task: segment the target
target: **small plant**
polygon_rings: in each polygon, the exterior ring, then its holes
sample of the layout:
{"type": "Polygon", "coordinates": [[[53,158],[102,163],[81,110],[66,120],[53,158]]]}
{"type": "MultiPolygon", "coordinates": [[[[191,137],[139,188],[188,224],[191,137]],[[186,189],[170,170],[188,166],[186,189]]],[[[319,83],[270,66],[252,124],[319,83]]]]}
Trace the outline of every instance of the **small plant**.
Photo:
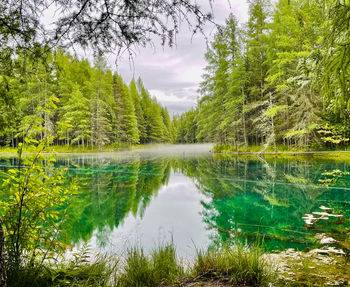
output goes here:
{"type": "Polygon", "coordinates": [[[9,169],[6,173],[2,173],[2,183],[0,187],[1,200],[0,205],[0,215],[3,220],[5,236],[5,244],[8,281],[9,285],[14,285],[23,269],[32,269],[36,274],[45,261],[53,258],[62,246],[58,239],[60,228],[65,218],[69,201],[75,191],[74,184],[66,188],[63,184],[63,172],[54,168],[55,158],[51,155],[46,157],[43,152],[51,144],[53,139],[44,125],[45,117],[56,107],[54,103],[57,99],[53,96],[44,108],[38,106],[37,113],[28,119],[23,132],[23,141],[18,147],[17,168],[9,169]],[[34,152],[23,157],[23,149],[28,146],[34,152]],[[37,138],[44,134],[46,135],[40,140],[37,138]]]}
{"type": "Polygon", "coordinates": [[[176,252],[175,248],[173,244],[167,244],[169,245],[162,246],[153,251],[151,255],[152,264],[153,268],[156,272],[154,273],[155,281],[158,282],[165,283],[169,284],[170,282],[174,282],[178,276],[183,274],[183,268],[178,264],[176,256],[176,252]]]}
{"type": "Polygon", "coordinates": [[[118,260],[101,255],[94,258],[91,258],[89,249],[84,245],[78,252],[73,255],[74,259],[67,263],[63,262],[60,266],[56,266],[50,269],[46,269],[50,272],[50,276],[53,286],[97,286],[101,287],[106,286],[113,286],[113,282],[118,264],[118,260]]]}

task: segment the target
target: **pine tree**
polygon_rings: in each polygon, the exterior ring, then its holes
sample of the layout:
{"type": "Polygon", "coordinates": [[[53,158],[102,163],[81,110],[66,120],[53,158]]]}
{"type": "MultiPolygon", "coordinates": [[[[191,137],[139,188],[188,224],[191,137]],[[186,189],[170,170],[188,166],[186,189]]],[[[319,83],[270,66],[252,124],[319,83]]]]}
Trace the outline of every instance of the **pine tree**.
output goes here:
{"type": "Polygon", "coordinates": [[[218,31],[213,42],[207,52],[206,57],[208,64],[206,68],[207,73],[203,76],[204,80],[201,84],[200,92],[203,95],[200,101],[198,126],[200,126],[200,130],[198,137],[209,141],[213,140],[218,142],[225,143],[236,141],[237,126],[234,124],[236,116],[235,111],[238,111],[232,103],[236,98],[241,96],[241,93],[237,94],[237,90],[233,90],[229,79],[231,74],[235,73],[237,68],[237,63],[240,54],[238,41],[239,35],[239,31],[237,26],[237,22],[233,15],[230,15],[226,22],[225,26],[218,31]]]}
{"type": "MultiPolygon", "coordinates": [[[[308,133],[307,129],[301,130],[301,127],[307,125],[307,121],[303,116],[299,121],[299,123],[304,120],[305,124],[297,124],[291,125],[293,120],[290,114],[294,114],[294,110],[301,106],[295,103],[300,102],[296,95],[300,94],[300,89],[294,92],[292,81],[303,73],[302,68],[306,62],[308,57],[316,42],[315,36],[310,33],[310,29],[314,24],[309,19],[311,8],[306,2],[304,6],[296,1],[292,1],[280,0],[277,5],[274,12],[273,22],[271,25],[271,32],[269,36],[269,61],[271,62],[268,73],[267,84],[269,91],[268,105],[264,113],[271,127],[266,129],[270,135],[269,139],[274,143],[275,147],[279,136],[288,140],[294,135],[298,135],[308,133]]],[[[313,108],[310,104],[308,108],[313,108]]],[[[311,117],[314,121],[316,117],[311,117]]]]}
{"type": "Polygon", "coordinates": [[[58,127],[60,127],[61,138],[65,138],[71,140],[71,143],[81,145],[85,147],[90,139],[90,122],[91,112],[89,102],[83,95],[79,89],[79,86],[76,84],[73,88],[70,98],[64,107],[61,115],[61,121],[58,123],[58,127]]]}
{"type": "Polygon", "coordinates": [[[97,57],[95,60],[94,70],[92,74],[92,81],[90,87],[91,97],[90,101],[91,107],[91,116],[90,120],[91,130],[91,146],[95,145],[100,148],[110,142],[110,138],[112,131],[112,125],[110,120],[111,116],[111,110],[109,105],[107,104],[106,99],[109,96],[107,91],[106,93],[106,87],[108,91],[108,85],[105,80],[106,80],[106,75],[107,69],[105,60],[101,57],[97,57]]]}
{"type": "Polygon", "coordinates": [[[225,115],[224,104],[225,99],[224,97],[227,93],[229,88],[227,81],[229,70],[227,42],[225,42],[224,33],[220,31],[216,33],[216,34],[213,42],[205,55],[206,60],[208,61],[208,66],[204,69],[208,72],[203,77],[204,81],[202,82],[200,91],[202,95],[200,102],[201,112],[201,119],[199,123],[201,127],[201,134],[200,136],[208,140],[212,140],[223,143],[226,142],[226,136],[224,131],[220,127],[225,115]]]}
{"type": "Polygon", "coordinates": [[[152,99],[148,92],[144,87],[141,79],[138,79],[138,84],[137,82],[139,92],[141,96],[141,105],[145,121],[146,121],[146,137],[142,141],[143,143],[154,142],[161,142],[164,136],[163,133],[164,129],[165,129],[161,113],[161,109],[159,105],[156,100],[157,99],[152,99]]]}
{"type": "Polygon", "coordinates": [[[137,118],[137,124],[140,142],[143,142],[146,136],[146,125],[141,105],[141,99],[136,86],[134,79],[130,83],[129,87],[130,93],[133,103],[135,111],[135,114],[137,118]]]}
{"type": "Polygon", "coordinates": [[[266,77],[268,68],[267,57],[267,42],[268,20],[268,11],[269,3],[265,0],[249,0],[249,16],[246,46],[246,70],[249,84],[248,84],[247,88],[249,95],[249,101],[253,102],[264,98],[266,77]]]}
{"type": "Polygon", "coordinates": [[[123,83],[122,79],[118,75],[114,74],[114,88],[115,90],[114,95],[116,103],[119,108],[120,112],[118,116],[118,119],[120,123],[120,129],[121,131],[119,137],[118,137],[121,141],[133,144],[139,143],[139,132],[137,126],[137,119],[135,115],[135,111],[133,103],[128,87],[123,83]]]}
{"type": "Polygon", "coordinates": [[[166,143],[167,142],[171,141],[170,124],[170,117],[168,111],[166,107],[161,107],[161,113],[164,127],[163,134],[163,139],[166,143]]]}
{"type": "Polygon", "coordinates": [[[249,3],[249,17],[246,34],[245,63],[246,76],[247,80],[244,89],[244,94],[246,95],[245,106],[246,115],[245,116],[247,127],[250,131],[249,135],[246,135],[245,142],[246,147],[248,141],[256,143],[263,140],[267,134],[264,124],[264,111],[268,104],[268,99],[266,85],[266,81],[269,64],[267,60],[268,40],[268,34],[269,4],[268,0],[251,0],[249,3]],[[247,137],[249,136],[250,140],[247,137]]]}

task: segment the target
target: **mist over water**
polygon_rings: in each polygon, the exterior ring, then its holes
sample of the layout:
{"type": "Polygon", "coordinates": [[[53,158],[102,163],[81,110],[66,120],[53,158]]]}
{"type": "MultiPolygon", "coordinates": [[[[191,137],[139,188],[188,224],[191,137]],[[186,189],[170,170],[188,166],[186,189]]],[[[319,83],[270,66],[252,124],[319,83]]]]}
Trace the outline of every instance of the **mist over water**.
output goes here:
{"type": "Polygon", "coordinates": [[[191,144],[165,145],[159,144],[149,145],[143,148],[139,148],[132,151],[133,152],[139,153],[143,155],[155,155],[153,156],[162,155],[178,155],[176,156],[184,155],[189,156],[201,154],[206,154],[212,152],[213,146],[213,144],[191,144]]]}

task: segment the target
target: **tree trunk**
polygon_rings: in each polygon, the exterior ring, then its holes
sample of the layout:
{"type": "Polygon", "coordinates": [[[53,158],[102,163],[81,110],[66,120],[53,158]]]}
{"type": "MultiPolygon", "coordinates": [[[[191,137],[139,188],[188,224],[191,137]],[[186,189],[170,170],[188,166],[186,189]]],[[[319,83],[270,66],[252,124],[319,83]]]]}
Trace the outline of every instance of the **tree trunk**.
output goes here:
{"type": "Polygon", "coordinates": [[[245,111],[245,106],[246,98],[245,100],[244,90],[242,89],[241,91],[243,99],[242,106],[242,113],[243,129],[243,133],[245,150],[247,153],[248,145],[247,134],[246,130],[246,126],[245,111]]]}
{"type": "Polygon", "coordinates": [[[5,267],[4,250],[4,236],[2,224],[2,220],[0,218],[0,287],[6,287],[6,271],[5,267]]]}

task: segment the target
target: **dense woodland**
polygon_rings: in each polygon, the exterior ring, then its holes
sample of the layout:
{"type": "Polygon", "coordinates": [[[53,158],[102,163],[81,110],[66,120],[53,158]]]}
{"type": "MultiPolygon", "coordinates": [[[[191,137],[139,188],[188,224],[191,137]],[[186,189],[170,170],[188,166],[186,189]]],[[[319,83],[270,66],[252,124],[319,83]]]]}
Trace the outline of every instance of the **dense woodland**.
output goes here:
{"type": "MultiPolygon", "coordinates": [[[[170,286],[185,283],[183,276],[203,280],[238,286],[275,286],[298,285],[317,286],[346,284],[349,280],[349,214],[347,210],[349,185],[348,165],[340,158],[341,166],[321,165],[316,160],[314,165],[299,159],[269,162],[260,157],[254,162],[235,157],[218,155],[199,158],[174,156],[174,159],[145,157],[122,157],[116,163],[97,156],[96,163],[75,156],[59,161],[55,155],[47,153],[49,144],[95,149],[156,142],[215,142],[232,149],[246,149],[253,145],[268,147],[283,144],[289,148],[347,147],[350,135],[350,0],[279,0],[273,5],[265,0],[249,0],[249,22],[241,26],[232,14],[218,30],[205,56],[208,63],[199,92],[201,96],[196,107],[171,119],[167,111],[148,92],[140,79],[127,85],[118,74],[112,72],[101,55],[105,52],[131,52],[134,46],[145,46],[157,36],[163,44],[173,45],[181,23],[185,22],[193,32],[204,31],[204,25],[213,18],[198,6],[195,0],[117,0],[12,0],[0,2],[0,146],[16,147],[17,159],[11,155],[3,159],[0,171],[0,286],[170,286]],[[172,173],[180,173],[192,179],[198,190],[210,200],[191,196],[191,202],[200,201],[203,208],[200,215],[214,236],[207,238],[223,247],[222,242],[237,238],[257,240],[256,245],[241,245],[208,251],[195,248],[198,257],[185,275],[183,263],[179,264],[173,244],[157,248],[148,255],[141,246],[128,250],[125,258],[89,252],[89,243],[78,252],[68,251],[72,244],[90,239],[97,230],[97,244],[104,245],[107,233],[120,225],[129,214],[143,216],[148,205],[163,185],[167,184],[172,173]],[[297,272],[291,273],[290,260],[280,262],[289,269],[279,271],[262,252],[257,233],[272,243],[271,249],[276,250],[276,241],[286,242],[294,232],[293,242],[303,246],[306,231],[312,231],[316,237],[307,239],[320,251],[322,239],[327,239],[325,249],[334,254],[316,261],[308,251],[297,260],[297,272]],[[77,47],[92,50],[96,56],[92,62],[67,54],[77,47]],[[46,26],[41,20],[51,7],[56,11],[52,23],[46,26]],[[306,211],[323,217],[302,217],[306,211]],[[324,269],[334,274],[331,281],[324,269]],[[338,221],[322,222],[334,216],[338,221]],[[283,282],[277,282],[278,271],[283,282]],[[311,211],[321,209],[328,213],[311,211]]],[[[182,188],[177,178],[176,187],[182,188]]]]}
{"type": "Polygon", "coordinates": [[[57,108],[50,111],[44,108],[39,112],[44,119],[43,130],[36,136],[41,139],[47,133],[55,136],[54,144],[61,145],[75,145],[96,147],[124,143],[129,144],[170,141],[170,119],[167,109],[160,106],[155,99],[151,97],[140,79],[136,82],[132,81],[128,87],[119,75],[110,71],[103,57],[96,57],[92,67],[87,60],[81,60],[59,51],[47,54],[45,59],[37,60],[23,59],[23,55],[19,54],[18,58],[11,60],[10,64],[12,68],[10,75],[1,75],[1,80],[7,84],[2,90],[3,98],[9,102],[0,106],[0,141],[2,145],[16,146],[21,139],[25,123],[38,113],[38,107],[47,105],[50,96],[55,95],[57,108]],[[25,68],[25,77],[23,80],[23,72],[25,68]]]}
{"type": "Polygon", "coordinates": [[[40,115],[44,117],[43,131],[36,137],[43,138],[48,132],[55,137],[54,144],[101,148],[106,145],[119,146],[123,143],[132,144],[162,142],[187,143],[204,142],[214,142],[239,150],[245,150],[252,145],[262,146],[262,150],[283,145],[287,148],[299,147],[315,149],[324,147],[333,148],[345,148],[349,145],[350,131],[350,44],[349,40],[350,2],[346,0],[280,0],[273,5],[267,0],[249,0],[249,22],[241,25],[232,14],[227,20],[226,24],[219,27],[206,53],[207,66],[199,90],[200,96],[196,107],[181,115],[175,115],[171,120],[166,108],[160,106],[144,87],[141,80],[132,81],[128,87],[119,75],[111,73],[103,57],[95,57],[94,64],[76,58],[57,49],[33,48],[40,57],[27,57],[29,51],[18,49],[7,56],[6,49],[2,52],[1,70],[0,125],[0,145],[15,146],[21,141],[26,121],[36,113],[38,106],[45,106],[49,97],[53,95],[58,99],[56,112],[48,112],[43,108],[40,115]]]}
{"type": "Polygon", "coordinates": [[[244,150],[250,145],[276,146],[281,143],[287,146],[308,148],[346,146],[350,136],[350,25],[350,2],[346,0],[329,1],[307,0],[280,0],[273,6],[268,0],[249,0],[249,22],[240,26],[232,14],[223,26],[219,29],[210,45],[206,54],[207,65],[199,91],[201,95],[196,108],[176,118],[174,123],[178,128],[176,142],[196,142],[207,141],[230,145],[237,149],[244,150]]]}

